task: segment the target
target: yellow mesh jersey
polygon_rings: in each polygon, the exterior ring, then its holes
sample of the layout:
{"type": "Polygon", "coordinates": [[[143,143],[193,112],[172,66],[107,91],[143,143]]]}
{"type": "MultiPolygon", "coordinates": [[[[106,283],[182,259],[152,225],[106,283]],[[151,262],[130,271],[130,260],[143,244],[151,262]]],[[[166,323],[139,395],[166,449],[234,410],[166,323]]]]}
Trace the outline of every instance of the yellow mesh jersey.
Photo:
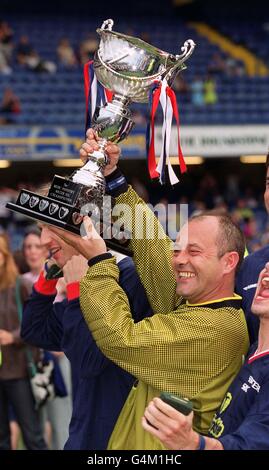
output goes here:
{"type": "Polygon", "coordinates": [[[116,204],[123,204],[123,210],[127,204],[126,214],[130,213],[130,219],[126,215],[127,227],[131,232],[133,236],[129,243],[134,253],[133,259],[140,278],[145,288],[149,302],[150,302],[153,312],[167,312],[173,310],[180,300],[176,293],[176,282],[171,263],[174,244],[166,235],[161,225],[157,220],[153,213],[144,202],[130,186],[128,191],[116,198],[116,204]]]}
{"type": "MultiPolygon", "coordinates": [[[[161,442],[142,429],[141,419],[148,402],[162,391],[168,391],[193,400],[195,414],[194,425],[197,432],[207,433],[210,422],[228,387],[242,365],[242,357],[248,349],[248,337],[244,314],[240,307],[240,296],[197,305],[184,304],[175,294],[176,284],[171,266],[171,243],[168,238],[154,239],[157,230],[162,231],[158,226],[158,222],[149,209],[142,208],[145,213],[151,213],[142,217],[142,229],[145,217],[149,217],[153,228],[153,238],[149,240],[132,239],[131,244],[135,254],[134,259],[154,312],[158,312],[152,317],[135,324],[132,319],[128,300],[124,292],[118,284],[119,271],[114,259],[105,260],[94,265],[81,282],[80,300],[83,314],[99,347],[106,356],[139,379],[138,387],[132,389],[119,417],[109,443],[109,449],[163,449],[161,442]]],[[[130,188],[127,193],[119,197],[117,201],[129,203],[133,211],[138,201],[145,205],[130,188]]]]}

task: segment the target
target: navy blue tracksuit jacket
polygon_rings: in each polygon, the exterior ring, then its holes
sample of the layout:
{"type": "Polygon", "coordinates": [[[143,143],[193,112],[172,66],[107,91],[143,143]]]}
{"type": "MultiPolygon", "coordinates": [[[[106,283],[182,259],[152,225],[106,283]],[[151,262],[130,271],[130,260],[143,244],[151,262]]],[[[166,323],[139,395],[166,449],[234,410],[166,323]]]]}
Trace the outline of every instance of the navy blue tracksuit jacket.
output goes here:
{"type": "Polygon", "coordinates": [[[256,355],[257,342],[251,346],[246,360],[240,371],[230,386],[218,411],[213,418],[209,432],[209,436],[217,438],[222,444],[225,450],[269,450],[269,402],[268,398],[269,394],[269,351],[265,351],[256,355]]]}
{"type": "MultiPolygon", "coordinates": [[[[33,292],[24,309],[21,334],[24,341],[44,349],[55,351],[63,351],[70,361],[73,375],[73,411],[69,429],[69,437],[65,445],[65,449],[96,450],[106,449],[108,441],[123,405],[134,382],[134,378],[105,357],[96,345],[90,331],[85,322],[80,309],[79,298],[69,301],[65,300],[58,303],[53,303],[56,296],[40,294],[33,287],[33,292]]],[[[131,258],[125,258],[118,263],[120,271],[120,284],[127,294],[131,308],[133,317],[136,322],[151,314],[151,309],[144,290],[131,258]]]]}

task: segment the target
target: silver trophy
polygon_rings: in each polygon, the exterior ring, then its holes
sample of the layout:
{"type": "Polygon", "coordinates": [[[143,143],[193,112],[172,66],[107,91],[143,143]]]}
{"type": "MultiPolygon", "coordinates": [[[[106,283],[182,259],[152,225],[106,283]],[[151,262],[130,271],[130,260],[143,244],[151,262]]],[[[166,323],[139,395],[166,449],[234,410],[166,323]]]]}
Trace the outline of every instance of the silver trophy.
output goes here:
{"type": "Polygon", "coordinates": [[[111,211],[111,205],[107,209],[103,204],[105,189],[105,181],[103,170],[108,161],[105,148],[108,141],[117,143],[126,138],[134,125],[129,108],[131,102],[143,103],[148,102],[151,88],[155,82],[161,82],[164,78],[170,85],[178,72],[186,68],[184,63],[191,55],[195,46],[194,42],[190,39],[186,41],[181,49],[182,53],[178,55],[173,55],[163,51],[139,39],[112,31],[113,19],[107,19],[97,31],[100,36],[100,43],[94,59],[94,69],[97,79],[104,87],[113,92],[113,97],[112,101],[96,109],[93,119],[92,126],[100,138],[99,145],[99,150],[89,154],[87,163],[80,169],[74,172],[68,179],[55,175],[48,194],[44,196],[25,190],[21,190],[16,203],[8,203],[7,207],[14,211],[22,213],[27,216],[64,229],[79,234],[83,217],[83,208],[89,203],[97,209],[90,210],[91,218],[100,220],[101,213],[101,234],[105,238],[108,246],[126,254],[131,254],[126,245],[128,241],[123,235],[124,231],[122,227],[118,227],[118,234],[113,225],[113,238],[109,239],[106,233],[111,233],[106,226],[106,219],[111,226],[111,217],[106,216],[107,211],[111,211]]]}
{"type": "Polygon", "coordinates": [[[111,19],[107,19],[97,31],[100,36],[100,42],[94,58],[94,68],[98,81],[106,88],[113,92],[114,96],[111,102],[97,109],[93,117],[92,127],[101,139],[99,143],[100,149],[89,155],[89,159],[82,169],[78,170],[72,177],[73,181],[87,185],[97,185],[102,195],[105,190],[105,183],[102,169],[108,162],[105,149],[108,140],[117,143],[127,137],[134,124],[131,118],[131,113],[129,106],[131,102],[144,103],[148,102],[150,90],[154,83],[161,81],[165,78],[170,85],[178,73],[187,67],[183,64],[191,55],[195,47],[194,41],[190,39],[186,41],[181,49],[182,53],[178,55],[173,55],[163,51],[149,44],[138,38],[125,35],[111,30],[115,22],[111,19]]]}

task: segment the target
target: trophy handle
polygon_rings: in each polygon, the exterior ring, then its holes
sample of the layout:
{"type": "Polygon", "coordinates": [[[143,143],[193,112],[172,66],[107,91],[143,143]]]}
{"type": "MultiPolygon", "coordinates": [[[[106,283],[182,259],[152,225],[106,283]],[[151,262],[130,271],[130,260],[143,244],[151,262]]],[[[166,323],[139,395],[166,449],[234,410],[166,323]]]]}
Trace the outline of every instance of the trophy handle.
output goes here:
{"type": "Polygon", "coordinates": [[[177,61],[184,62],[191,56],[196,45],[192,39],[189,39],[185,41],[183,46],[181,48],[182,53],[181,55],[177,55],[175,56],[177,61]]]}
{"type": "Polygon", "coordinates": [[[177,61],[175,65],[170,69],[169,70],[165,77],[167,81],[172,80],[175,78],[175,73],[176,69],[180,69],[176,72],[178,72],[185,69],[186,67],[185,62],[192,54],[196,45],[194,41],[191,39],[189,39],[184,42],[184,44],[181,48],[182,54],[178,55],[175,56],[175,57],[177,61]]]}
{"type": "Polygon", "coordinates": [[[114,23],[113,19],[108,19],[106,20],[102,23],[101,30],[112,31],[112,30],[114,23]]]}

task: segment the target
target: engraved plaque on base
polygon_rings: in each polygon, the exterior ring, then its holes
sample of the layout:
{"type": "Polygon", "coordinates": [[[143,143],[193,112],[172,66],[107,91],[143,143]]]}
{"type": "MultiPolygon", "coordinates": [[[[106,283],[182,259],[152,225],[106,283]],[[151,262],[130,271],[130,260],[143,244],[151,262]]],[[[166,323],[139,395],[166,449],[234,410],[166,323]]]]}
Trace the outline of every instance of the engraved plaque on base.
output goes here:
{"type": "Polygon", "coordinates": [[[81,183],[76,183],[69,179],[55,175],[47,196],[38,194],[25,189],[21,190],[17,199],[16,203],[7,203],[6,207],[33,219],[48,224],[53,225],[76,234],[81,234],[81,226],[85,212],[82,211],[86,201],[93,204],[97,210],[92,210],[87,214],[91,217],[96,228],[104,239],[108,247],[128,256],[132,256],[132,251],[127,247],[128,241],[124,237],[127,231],[113,223],[113,230],[114,238],[111,238],[112,227],[110,221],[111,204],[113,206],[113,199],[110,205],[106,207],[107,199],[103,199],[95,188],[90,188],[81,183]]]}

